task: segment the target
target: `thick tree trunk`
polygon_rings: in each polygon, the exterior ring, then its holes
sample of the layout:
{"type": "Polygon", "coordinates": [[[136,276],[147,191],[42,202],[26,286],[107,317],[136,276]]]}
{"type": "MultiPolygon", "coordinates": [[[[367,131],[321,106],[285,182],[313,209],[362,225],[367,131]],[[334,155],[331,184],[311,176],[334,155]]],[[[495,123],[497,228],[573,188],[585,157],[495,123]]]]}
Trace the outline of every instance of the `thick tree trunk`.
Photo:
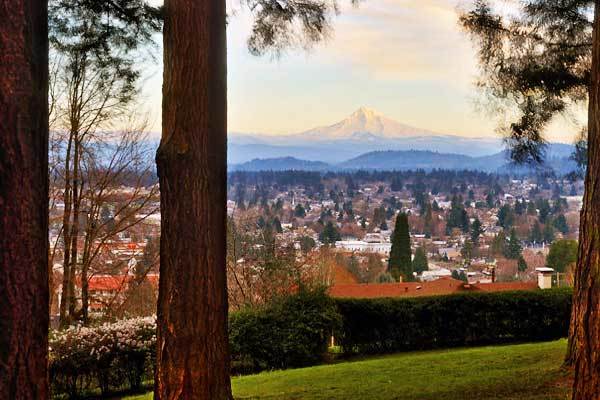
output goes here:
{"type": "Polygon", "coordinates": [[[0,376],[0,399],[48,399],[47,369],[48,329],[48,126],[48,69],[47,6],[45,1],[33,0],[1,0],[0,5],[0,376]]]}
{"type": "Polygon", "coordinates": [[[575,276],[575,287],[571,322],[573,334],[571,338],[573,343],[575,372],[572,400],[587,400],[600,399],[600,211],[600,84],[600,0],[596,0],[596,8],[594,21],[593,50],[589,99],[588,132],[588,161],[583,208],[581,214],[578,258],[575,276]]]}
{"type": "Polygon", "coordinates": [[[157,155],[157,161],[161,193],[161,235],[160,278],[158,308],[158,332],[157,365],[155,379],[155,398],[160,400],[185,399],[200,399],[220,400],[231,399],[227,329],[226,248],[226,77],[225,0],[166,0],[165,5],[162,139],[157,155]]]}

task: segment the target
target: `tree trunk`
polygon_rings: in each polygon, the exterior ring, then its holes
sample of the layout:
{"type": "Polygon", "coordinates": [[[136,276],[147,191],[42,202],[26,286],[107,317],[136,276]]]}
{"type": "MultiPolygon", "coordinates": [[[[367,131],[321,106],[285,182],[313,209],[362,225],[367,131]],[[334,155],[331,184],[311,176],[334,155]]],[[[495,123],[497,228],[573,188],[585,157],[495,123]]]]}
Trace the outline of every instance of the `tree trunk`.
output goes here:
{"type": "Polygon", "coordinates": [[[71,228],[70,223],[71,219],[71,188],[70,163],[73,139],[73,133],[70,131],[65,157],[65,186],[63,198],[64,205],[63,218],[63,274],[59,312],[60,318],[60,325],[62,329],[69,325],[68,310],[68,302],[70,298],[69,290],[70,286],[70,260],[71,228]]]}
{"type": "Polygon", "coordinates": [[[0,399],[47,399],[49,394],[47,380],[48,312],[48,90],[47,6],[45,1],[33,0],[1,0],[0,5],[0,376],[0,399]]]}
{"type": "Polygon", "coordinates": [[[592,66],[589,99],[588,128],[588,159],[583,206],[581,214],[578,259],[575,274],[575,285],[571,323],[573,334],[571,338],[575,352],[570,356],[574,358],[575,372],[572,400],[587,400],[600,399],[600,213],[598,209],[600,205],[600,30],[600,0],[596,0],[596,5],[594,21],[592,66]]]}
{"type": "Polygon", "coordinates": [[[158,307],[158,332],[157,365],[155,377],[155,398],[160,400],[185,399],[203,399],[220,400],[231,399],[227,329],[226,242],[226,57],[225,0],[166,0],[165,5],[164,46],[164,65],[162,139],[157,155],[157,162],[161,194],[161,216],[160,277],[158,307]]]}
{"type": "Polygon", "coordinates": [[[72,321],[76,319],[76,301],[75,284],[78,261],[78,255],[79,223],[81,199],[81,195],[83,188],[80,175],[80,170],[81,140],[78,133],[75,138],[72,178],[72,212],[71,235],[70,257],[69,280],[69,286],[68,311],[69,315],[68,320],[72,321]]]}

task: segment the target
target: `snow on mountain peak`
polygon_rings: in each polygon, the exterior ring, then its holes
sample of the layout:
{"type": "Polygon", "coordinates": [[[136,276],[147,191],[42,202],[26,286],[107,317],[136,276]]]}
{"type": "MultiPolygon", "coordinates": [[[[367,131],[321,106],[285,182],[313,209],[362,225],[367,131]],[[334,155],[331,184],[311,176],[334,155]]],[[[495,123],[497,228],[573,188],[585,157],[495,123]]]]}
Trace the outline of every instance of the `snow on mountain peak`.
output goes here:
{"type": "Polygon", "coordinates": [[[372,109],[365,107],[361,107],[343,120],[335,124],[328,126],[315,128],[299,134],[317,140],[328,140],[351,139],[357,140],[361,138],[370,138],[377,137],[387,139],[394,139],[418,136],[439,136],[439,134],[405,125],[397,122],[372,109]]]}

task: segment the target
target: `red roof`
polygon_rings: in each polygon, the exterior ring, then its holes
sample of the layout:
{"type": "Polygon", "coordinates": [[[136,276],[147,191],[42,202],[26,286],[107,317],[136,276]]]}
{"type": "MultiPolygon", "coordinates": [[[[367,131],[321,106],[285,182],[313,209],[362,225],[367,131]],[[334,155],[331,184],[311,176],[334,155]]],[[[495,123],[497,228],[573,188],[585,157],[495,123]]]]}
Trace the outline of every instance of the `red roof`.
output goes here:
{"type": "Polygon", "coordinates": [[[128,283],[134,277],[127,275],[95,275],[90,278],[88,282],[88,286],[90,291],[116,291],[123,290],[128,283]]]}
{"type": "Polygon", "coordinates": [[[444,295],[470,291],[494,292],[520,290],[536,290],[538,285],[534,282],[522,282],[475,284],[466,284],[462,281],[450,278],[443,278],[429,282],[384,283],[382,284],[342,284],[330,286],[329,293],[332,297],[343,298],[371,298],[402,297],[414,297],[444,295]]]}
{"type": "MultiPolygon", "coordinates": [[[[121,291],[126,289],[128,284],[136,278],[131,275],[93,275],[88,281],[88,286],[90,291],[121,291]]],[[[155,289],[158,288],[159,275],[152,273],[146,275],[145,280],[149,282],[155,289]]]]}

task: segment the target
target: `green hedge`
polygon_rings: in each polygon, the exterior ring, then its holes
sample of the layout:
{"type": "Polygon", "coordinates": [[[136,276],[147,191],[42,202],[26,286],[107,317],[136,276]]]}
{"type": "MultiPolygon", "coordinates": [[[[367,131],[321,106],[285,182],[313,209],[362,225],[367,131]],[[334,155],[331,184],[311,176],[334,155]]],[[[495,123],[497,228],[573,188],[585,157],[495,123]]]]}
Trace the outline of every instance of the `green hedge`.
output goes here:
{"type": "Polygon", "coordinates": [[[328,343],[331,335],[340,328],[340,317],[336,309],[334,301],[326,295],[324,289],[313,291],[304,291],[276,302],[268,307],[248,310],[232,314],[229,320],[229,334],[233,373],[245,373],[268,369],[281,369],[318,364],[322,362],[327,352],[328,343]]]}
{"type": "Polygon", "coordinates": [[[339,299],[335,301],[342,318],[342,327],[336,338],[336,342],[346,354],[364,354],[463,346],[494,344],[512,342],[553,340],[568,335],[572,289],[554,289],[549,290],[490,293],[474,293],[422,298],[398,299],[339,299]]]}

